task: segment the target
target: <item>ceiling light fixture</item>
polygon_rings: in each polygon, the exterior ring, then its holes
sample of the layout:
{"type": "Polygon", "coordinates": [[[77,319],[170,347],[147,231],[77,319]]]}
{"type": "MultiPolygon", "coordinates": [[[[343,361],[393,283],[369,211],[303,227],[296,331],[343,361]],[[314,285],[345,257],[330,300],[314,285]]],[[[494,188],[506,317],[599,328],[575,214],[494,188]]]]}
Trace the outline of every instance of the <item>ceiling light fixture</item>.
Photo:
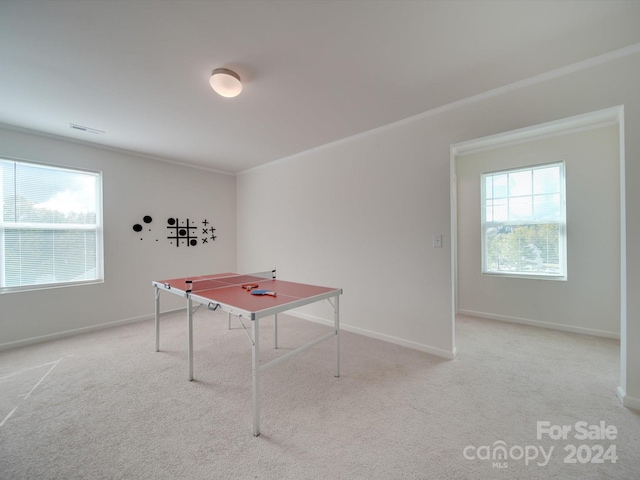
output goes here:
{"type": "Polygon", "coordinates": [[[224,97],[230,98],[238,96],[242,90],[242,84],[239,75],[231,70],[224,68],[218,68],[213,70],[210,80],[210,84],[215,92],[224,97]]]}

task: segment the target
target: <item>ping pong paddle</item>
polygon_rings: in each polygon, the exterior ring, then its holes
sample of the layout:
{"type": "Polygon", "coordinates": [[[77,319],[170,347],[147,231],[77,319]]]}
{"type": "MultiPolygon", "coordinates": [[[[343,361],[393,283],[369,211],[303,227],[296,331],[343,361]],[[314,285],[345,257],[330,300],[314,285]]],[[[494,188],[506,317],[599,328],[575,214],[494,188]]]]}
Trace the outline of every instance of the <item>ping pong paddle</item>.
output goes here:
{"type": "Polygon", "coordinates": [[[275,297],[277,295],[276,292],[271,291],[267,290],[251,290],[251,294],[254,295],[266,295],[275,297]]]}
{"type": "Polygon", "coordinates": [[[242,288],[248,291],[250,291],[258,287],[258,284],[244,284],[243,283],[242,288]]]}

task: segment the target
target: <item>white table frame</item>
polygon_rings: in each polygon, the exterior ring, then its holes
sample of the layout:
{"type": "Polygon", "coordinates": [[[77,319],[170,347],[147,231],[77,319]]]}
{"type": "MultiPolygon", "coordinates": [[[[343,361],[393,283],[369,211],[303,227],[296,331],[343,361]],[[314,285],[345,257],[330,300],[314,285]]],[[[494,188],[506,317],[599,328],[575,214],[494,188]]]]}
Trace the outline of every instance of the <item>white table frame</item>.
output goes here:
{"type": "Polygon", "coordinates": [[[247,311],[232,305],[220,303],[187,291],[174,288],[167,284],[153,281],[155,300],[155,351],[160,352],[160,292],[167,292],[185,297],[188,323],[188,381],[194,380],[193,366],[193,301],[202,305],[206,305],[209,310],[221,310],[227,313],[229,330],[231,326],[231,315],[237,316],[252,345],[252,429],[254,437],[260,435],[260,413],[259,394],[261,372],[281,362],[296,356],[325,341],[335,337],[335,358],[336,364],[335,377],[340,377],[340,330],[339,297],[342,293],[342,289],[336,289],[326,293],[296,300],[286,304],[256,312],[247,311]],[[334,327],[331,332],[272,360],[260,365],[259,336],[259,319],[274,315],[274,348],[278,349],[277,314],[324,300],[326,300],[332,305],[334,312],[334,327]],[[243,323],[243,318],[250,319],[252,323],[251,336],[243,323]]]}

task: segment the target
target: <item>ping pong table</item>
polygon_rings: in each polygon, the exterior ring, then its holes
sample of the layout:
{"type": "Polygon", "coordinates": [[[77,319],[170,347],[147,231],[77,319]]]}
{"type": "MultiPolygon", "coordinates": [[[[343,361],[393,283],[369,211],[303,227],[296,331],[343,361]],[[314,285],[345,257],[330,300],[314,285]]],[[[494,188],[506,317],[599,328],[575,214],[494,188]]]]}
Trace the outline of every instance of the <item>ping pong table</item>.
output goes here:
{"type": "Polygon", "coordinates": [[[276,270],[245,275],[233,273],[224,273],[202,276],[177,278],[152,282],[155,293],[155,322],[156,352],[160,350],[160,292],[166,292],[186,298],[186,305],[188,325],[188,381],[194,380],[193,367],[193,302],[199,304],[196,309],[205,305],[211,311],[219,310],[227,313],[228,328],[231,329],[231,315],[237,317],[252,346],[252,401],[253,435],[257,437],[260,433],[260,418],[259,397],[260,373],[269,367],[302,353],[324,341],[335,338],[336,377],[340,377],[339,324],[339,298],[343,289],[318,286],[284,281],[276,279],[276,270]],[[327,299],[332,306],[334,313],[334,327],[332,331],[314,340],[268,362],[260,365],[259,320],[269,316],[274,316],[274,348],[278,349],[277,315],[283,312],[327,299]],[[252,321],[251,334],[242,320],[252,321]]]}

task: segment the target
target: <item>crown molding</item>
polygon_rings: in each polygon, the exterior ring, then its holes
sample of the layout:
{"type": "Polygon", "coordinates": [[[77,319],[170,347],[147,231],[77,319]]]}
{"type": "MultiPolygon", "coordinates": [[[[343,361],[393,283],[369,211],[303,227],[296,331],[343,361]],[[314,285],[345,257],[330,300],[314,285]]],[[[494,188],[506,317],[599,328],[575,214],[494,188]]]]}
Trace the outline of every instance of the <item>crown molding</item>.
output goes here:
{"type": "Polygon", "coordinates": [[[337,146],[356,139],[365,137],[421,120],[432,117],[495,97],[520,89],[542,83],[617,60],[622,58],[640,53],[640,42],[626,47],[603,54],[541,74],[456,101],[426,111],[355,135],[334,141],[311,149],[239,172],[237,175],[255,171],[299,158],[328,148],[337,146]]]}

